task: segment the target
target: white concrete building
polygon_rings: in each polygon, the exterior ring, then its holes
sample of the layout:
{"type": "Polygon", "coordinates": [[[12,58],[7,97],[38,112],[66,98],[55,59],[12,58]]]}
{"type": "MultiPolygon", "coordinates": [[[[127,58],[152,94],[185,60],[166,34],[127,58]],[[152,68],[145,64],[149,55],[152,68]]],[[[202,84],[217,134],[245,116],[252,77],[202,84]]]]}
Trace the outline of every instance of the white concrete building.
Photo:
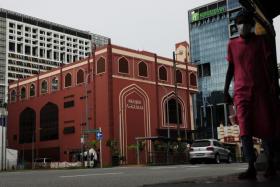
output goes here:
{"type": "Polygon", "coordinates": [[[97,35],[87,31],[83,31],[58,24],[36,18],[18,13],[7,10],[1,8],[0,11],[0,103],[5,103],[7,100],[7,88],[8,82],[13,81],[36,74],[40,71],[45,71],[60,66],[61,63],[70,63],[84,58],[90,54],[93,43],[98,47],[108,43],[108,38],[100,35],[97,35]]]}

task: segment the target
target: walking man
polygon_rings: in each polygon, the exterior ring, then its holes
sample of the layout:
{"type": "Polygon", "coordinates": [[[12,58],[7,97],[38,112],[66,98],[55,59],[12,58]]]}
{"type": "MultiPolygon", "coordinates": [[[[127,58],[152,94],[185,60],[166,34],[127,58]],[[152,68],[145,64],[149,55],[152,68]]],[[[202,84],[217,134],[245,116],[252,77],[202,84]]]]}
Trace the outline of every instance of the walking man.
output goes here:
{"type": "Polygon", "coordinates": [[[230,40],[228,46],[228,53],[227,60],[229,61],[224,90],[225,98],[225,102],[232,103],[232,99],[229,93],[229,88],[232,78],[234,78],[234,101],[237,111],[237,120],[240,127],[240,135],[244,153],[249,165],[247,170],[239,175],[239,179],[255,179],[257,174],[255,167],[256,155],[255,157],[254,148],[253,137],[261,138],[263,141],[265,146],[265,150],[268,160],[265,174],[266,178],[275,175],[276,171],[273,164],[273,143],[275,135],[275,129],[278,128],[276,116],[278,112],[278,87],[275,82],[275,77],[272,68],[273,59],[272,52],[264,36],[258,36],[254,34],[255,22],[251,13],[245,10],[241,10],[236,18],[236,23],[239,31],[240,37],[230,40]]]}

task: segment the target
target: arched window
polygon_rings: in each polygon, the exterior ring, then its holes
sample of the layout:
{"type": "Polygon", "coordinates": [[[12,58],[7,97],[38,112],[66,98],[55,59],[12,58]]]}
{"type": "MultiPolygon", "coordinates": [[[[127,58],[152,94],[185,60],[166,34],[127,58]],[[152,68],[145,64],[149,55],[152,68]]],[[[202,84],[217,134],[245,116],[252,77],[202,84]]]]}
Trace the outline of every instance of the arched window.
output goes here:
{"type": "Polygon", "coordinates": [[[30,97],[36,96],[35,95],[35,86],[36,85],[32,84],[31,83],[29,93],[30,97]]]}
{"type": "Polygon", "coordinates": [[[96,66],[97,71],[96,69],[97,74],[102,73],[106,72],[105,71],[105,59],[102,57],[98,59],[97,64],[97,68],[96,66]]]}
{"type": "Polygon", "coordinates": [[[48,92],[48,84],[46,80],[43,80],[41,84],[41,94],[44,94],[48,92]]]}
{"type": "Polygon", "coordinates": [[[77,84],[83,83],[84,81],[84,72],[81,68],[79,71],[78,69],[77,76],[77,84]]]}
{"type": "Polygon", "coordinates": [[[197,86],[197,79],[195,74],[193,73],[191,73],[190,76],[190,85],[193,86],[197,86]]]}
{"type": "Polygon", "coordinates": [[[57,77],[53,77],[51,83],[51,88],[52,92],[55,91],[59,90],[58,89],[58,85],[59,87],[58,82],[58,78],[57,77]]]}
{"type": "Polygon", "coordinates": [[[41,109],[40,114],[40,141],[45,141],[58,139],[58,106],[52,103],[48,103],[41,109]]]}
{"type": "Polygon", "coordinates": [[[159,79],[162,80],[167,81],[167,71],[165,67],[163,66],[162,65],[159,69],[159,79]]]}
{"type": "Polygon", "coordinates": [[[69,87],[72,86],[72,75],[69,73],[67,73],[65,77],[65,87],[69,87]]]}
{"type": "Polygon", "coordinates": [[[138,64],[139,76],[146,77],[148,76],[148,69],[146,63],[142,62],[141,62],[138,64]]]}
{"type": "Polygon", "coordinates": [[[128,62],[124,57],[123,57],[119,59],[119,72],[122,73],[127,73],[125,74],[129,73],[128,62]]]}
{"type": "MultiPolygon", "coordinates": [[[[170,123],[177,124],[177,116],[176,103],[176,99],[174,98],[172,98],[168,100],[165,105],[166,122],[169,124],[170,123]],[[169,122],[168,120],[169,118],[169,122]]],[[[178,109],[179,113],[178,111],[179,124],[182,124],[182,108],[180,103],[178,100],[178,109]]]]}
{"type": "Polygon", "coordinates": [[[11,93],[11,97],[10,95],[11,98],[12,103],[13,102],[16,101],[16,90],[12,90],[11,93]]]}
{"type": "Polygon", "coordinates": [[[180,70],[176,70],[176,79],[177,83],[182,83],[182,74],[180,70]]]}
{"type": "Polygon", "coordinates": [[[21,88],[20,97],[21,99],[25,99],[26,97],[26,88],[24,87],[21,88]]]}
{"type": "Polygon", "coordinates": [[[33,109],[29,108],[25,108],[20,114],[20,117],[19,122],[20,120],[19,127],[19,142],[20,144],[25,143],[31,143],[33,140],[35,143],[36,139],[35,141],[36,136],[35,136],[36,118],[36,113],[33,109]]]}

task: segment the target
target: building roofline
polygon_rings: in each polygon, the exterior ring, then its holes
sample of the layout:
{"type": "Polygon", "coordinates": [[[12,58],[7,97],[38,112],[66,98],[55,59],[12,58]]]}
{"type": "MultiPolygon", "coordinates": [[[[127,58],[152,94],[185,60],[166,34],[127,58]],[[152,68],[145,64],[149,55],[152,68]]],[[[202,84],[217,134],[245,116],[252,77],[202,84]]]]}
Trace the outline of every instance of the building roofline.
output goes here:
{"type": "Polygon", "coordinates": [[[189,43],[186,41],[181,41],[183,42],[176,43],[175,46],[177,48],[181,45],[186,46],[184,47],[189,47],[189,43]]]}
{"type": "MultiPolygon", "coordinates": [[[[125,47],[120,46],[118,45],[112,44],[112,47],[115,48],[128,51],[131,52],[139,54],[144,56],[153,57],[156,55],[157,57],[157,59],[165,60],[173,62],[173,59],[171,58],[166,57],[157,55],[158,54],[153,52],[142,50],[137,50],[125,47]]],[[[175,63],[180,64],[186,64],[186,63],[178,61],[175,63]]]]}
{"type": "MultiPolygon", "coordinates": [[[[32,79],[35,77],[45,75],[43,74],[48,74],[52,72],[56,71],[62,68],[62,70],[67,67],[70,67],[85,61],[90,61],[94,58],[90,57],[85,57],[85,58],[71,63],[65,64],[59,67],[56,67],[50,70],[44,72],[40,72],[40,74],[30,76],[22,79],[18,79],[17,81],[12,81],[14,82],[9,83],[9,86],[17,84],[18,82],[22,82],[27,80],[32,79]]],[[[154,53],[147,51],[141,51],[128,48],[112,44],[111,43],[112,48],[123,50],[134,53],[140,54],[144,56],[153,57],[155,57],[156,53],[154,53]]],[[[179,65],[186,65],[192,67],[196,67],[196,65],[188,63],[184,63],[179,61],[175,62],[179,65]]],[[[168,61],[173,62],[173,59],[161,56],[157,56],[158,59],[164,60],[168,61]]],[[[95,53],[97,53],[97,52],[107,48],[108,44],[96,49],[95,53]]]]}
{"type": "MultiPolygon", "coordinates": [[[[49,21],[42,19],[30,16],[20,13],[9,10],[2,8],[0,8],[0,17],[6,18],[22,22],[33,25],[49,29],[68,34],[81,37],[87,39],[92,39],[92,35],[98,35],[93,33],[92,33],[89,31],[85,31],[77,29],[67,26],[49,21]]],[[[99,35],[97,36],[101,36],[103,35],[99,35]]]]}
{"type": "Polygon", "coordinates": [[[138,53],[136,54],[145,55],[150,57],[154,57],[155,54],[156,56],[156,53],[148,52],[150,51],[141,50],[137,50],[125,47],[118,45],[112,44],[112,47],[115,48],[128,51],[129,52],[138,53]]]}
{"type": "Polygon", "coordinates": [[[223,1],[227,1],[225,0],[218,0],[214,1],[210,3],[199,6],[188,11],[189,12],[191,12],[198,9],[206,7],[210,5],[216,4],[223,1]]]}

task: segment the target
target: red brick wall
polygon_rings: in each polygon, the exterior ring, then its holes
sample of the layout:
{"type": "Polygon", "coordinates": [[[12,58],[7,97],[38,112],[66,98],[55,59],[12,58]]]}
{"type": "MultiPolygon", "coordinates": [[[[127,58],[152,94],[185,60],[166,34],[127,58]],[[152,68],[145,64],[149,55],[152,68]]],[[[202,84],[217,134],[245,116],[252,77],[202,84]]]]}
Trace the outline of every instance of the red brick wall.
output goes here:
{"type": "MultiPolygon", "coordinates": [[[[158,129],[167,129],[164,126],[164,113],[161,109],[163,105],[163,98],[174,92],[174,85],[173,66],[165,66],[168,73],[168,81],[157,81],[158,69],[162,64],[156,65],[155,60],[151,61],[125,56],[128,61],[129,67],[129,74],[122,74],[118,72],[118,60],[123,55],[110,53],[111,47],[109,44],[106,52],[95,56],[96,61],[101,57],[106,58],[105,72],[94,76],[94,81],[91,80],[87,87],[88,93],[88,110],[90,128],[97,128],[101,127],[103,132],[103,142],[102,147],[104,164],[111,164],[110,149],[105,145],[108,139],[119,141],[121,154],[127,157],[127,163],[136,163],[135,150],[127,149],[127,146],[135,143],[135,137],[152,136],[158,136],[158,129]],[[143,61],[148,65],[148,78],[138,76],[138,62],[143,61]],[[157,85],[157,83],[165,85],[157,85]]],[[[87,72],[92,72],[94,63],[91,63],[89,67],[88,64],[68,70],[56,75],[59,79],[59,84],[62,84],[63,89],[50,94],[51,85],[51,81],[54,75],[45,78],[48,82],[48,89],[49,93],[13,103],[10,103],[8,107],[9,113],[9,119],[8,138],[10,147],[21,150],[23,145],[18,144],[19,134],[19,118],[20,114],[26,107],[30,107],[36,111],[36,129],[39,129],[40,117],[40,111],[43,106],[49,102],[58,105],[59,111],[59,139],[45,142],[36,141],[35,148],[42,152],[49,148],[59,147],[60,157],[61,161],[69,161],[69,152],[74,149],[78,150],[81,146],[80,140],[81,134],[81,129],[86,127],[80,124],[85,124],[85,101],[84,97],[86,92],[84,84],[76,85],[76,73],[81,67],[87,72]],[[70,71],[72,75],[72,87],[64,88],[64,77],[70,71]],[[75,134],[63,134],[63,128],[73,124],[75,127],[75,134]],[[64,109],[64,101],[74,100],[75,106],[71,108],[64,109]],[[15,141],[14,135],[18,136],[15,141]]],[[[183,122],[188,123],[188,129],[191,129],[187,119],[189,110],[187,104],[188,95],[186,89],[178,88],[178,95],[180,99],[185,107],[185,114],[183,117],[183,122]]],[[[155,54],[144,52],[140,52],[115,46],[113,47],[135,53],[148,55],[152,59],[156,59],[155,54]]],[[[187,87],[187,79],[185,70],[181,70],[182,74],[183,83],[177,85],[180,87],[187,87]]],[[[144,151],[141,155],[141,164],[146,162],[147,156],[144,151]]],[[[23,148],[31,150],[32,143],[25,144],[23,148]]],[[[29,87],[31,83],[23,85],[27,87],[27,95],[29,95],[29,87]]],[[[147,151],[151,149],[151,145],[147,144],[145,148],[147,151]]],[[[37,90],[38,86],[37,83],[41,83],[44,79],[39,82],[34,81],[37,90]]],[[[91,140],[95,139],[94,134],[88,138],[91,140]]],[[[39,140],[39,133],[36,133],[36,139],[39,140]]],[[[72,66],[68,64],[66,67],[72,66]]],[[[22,88],[19,85],[18,89],[22,88]]],[[[174,123],[174,129],[176,128],[174,123]]]]}

